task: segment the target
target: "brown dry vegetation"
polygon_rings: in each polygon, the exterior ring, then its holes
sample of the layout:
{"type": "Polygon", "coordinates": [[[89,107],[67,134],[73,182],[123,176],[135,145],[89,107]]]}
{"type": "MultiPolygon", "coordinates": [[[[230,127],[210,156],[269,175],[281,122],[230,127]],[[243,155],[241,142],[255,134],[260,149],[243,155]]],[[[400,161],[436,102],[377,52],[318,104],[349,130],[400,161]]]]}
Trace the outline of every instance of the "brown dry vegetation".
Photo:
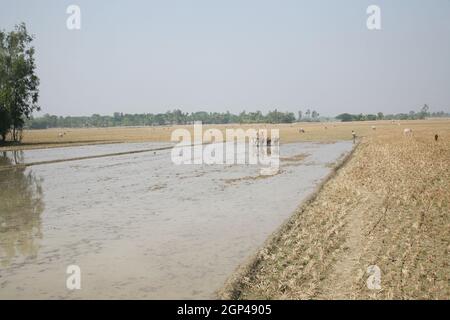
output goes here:
{"type": "Polygon", "coordinates": [[[323,187],[310,202],[304,204],[248,263],[239,268],[219,293],[221,298],[259,299],[450,299],[449,275],[450,227],[450,126],[448,122],[437,122],[433,124],[423,122],[407,125],[415,130],[413,137],[404,137],[398,128],[378,127],[376,131],[363,139],[348,162],[323,187]],[[381,270],[381,291],[369,290],[366,285],[367,269],[371,265],[377,265],[381,270]],[[433,138],[435,133],[439,133],[439,142],[435,142],[433,138]]]}

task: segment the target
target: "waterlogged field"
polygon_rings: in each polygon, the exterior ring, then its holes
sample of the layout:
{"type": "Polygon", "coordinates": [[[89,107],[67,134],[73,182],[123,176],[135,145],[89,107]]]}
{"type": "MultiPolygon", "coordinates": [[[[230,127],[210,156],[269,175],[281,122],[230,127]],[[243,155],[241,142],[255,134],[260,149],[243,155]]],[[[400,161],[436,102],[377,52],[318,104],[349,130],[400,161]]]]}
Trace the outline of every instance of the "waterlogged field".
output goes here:
{"type": "Polygon", "coordinates": [[[174,165],[171,160],[171,148],[165,149],[167,143],[118,144],[1,152],[0,163],[0,298],[211,298],[237,266],[258,249],[267,237],[289,217],[298,205],[330,171],[334,163],[352,149],[352,142],[330,143],[293,143],[280,145],[280,172],[272,176],[261,175],[261,165],[174,165]],[[66,287],[66,267],[77,264],[81,269],[81,290],[69,291],[66,287]],[[147,149],[147,152],[51,163],[52,161],[147,149]],[[12,165],[38,163],[27,167],[12,165]]]}
{"type": "MultiPolygon", "coordinates": [[[[177,128],[193,129],[188,126],[166,127],[37,130],[24,132],[24,145],[0,147],[0,298],[210,298],[220,288],[220,296],[227,298],[419,298],[449,298],[449,215],[450,119],[420,121],[262,125],[255,127],[280,130],[280,173],[273,176],[262,175],[259,165],[174,165],[171,160],[171,132],[177,128]],[[320,191],[315,199],[296,209],[341,157],[352,148],[351,130],[362,140],[348,163],[320,191]],[[80,265],[82,274],[81,290],[69,291],[66,287],[66,267],[72,264],[80,265]],[[382,290],[369,290],[366,285],[368,265],[379,266],[382,290]],[[261,250],[257,250],[274,230],[278,231],[261,250]],[[404,128],[412,128],[412,135],[403,135],[404,128]],[[287,219],[291,219],[280,231],[278,227],[287,219]],[[256,260],[245,260],[257,251],[256,260]],[[232,272],[242,263],[238,273],[232,272]]],[[[250,125],[232,126],[204,126],[204,130],[254,127],[250,125]]]]}

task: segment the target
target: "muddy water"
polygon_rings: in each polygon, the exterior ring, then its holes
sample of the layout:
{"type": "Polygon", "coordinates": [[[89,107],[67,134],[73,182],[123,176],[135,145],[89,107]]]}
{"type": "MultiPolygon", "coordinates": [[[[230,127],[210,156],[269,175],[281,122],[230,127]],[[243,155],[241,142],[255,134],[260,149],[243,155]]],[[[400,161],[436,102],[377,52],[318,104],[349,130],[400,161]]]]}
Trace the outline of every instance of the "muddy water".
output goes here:
{"type": "MultiPolygon", "coordinates": [[[[232,271],[259,247],[264,241],[293,211],[301,201],[330,170],[330,165],[352,148],[347,141],[331,144],[303,143],[281,145],[280,151],[282,159],[280,173],[270,177],[259,177],[259,167],[254,165],[174,165],[170,159],[170,150],[41,165],[0,171],[0,298],[64,298],[75,299],[104,298],[211,298],[232,271]],[[81,268],[81,290],[70,291],[66,289],[66,267],[74,263],[81,268]]],[[[13,156],[26,161],[36,156],[25,150],[22,154],[0,154],[0,165],[14,163],[13,156]]],[[[62,152],[69,158],[85,155],[84,147],[74,147],[66,150],[48,150],[56,153],[62,152]]],[[[113,148],[120,151],[133,149],[130,145],[122,144],[113,148]]],[[[59,155],[42,153],[42,157],[52,158],[59,155]]]]}

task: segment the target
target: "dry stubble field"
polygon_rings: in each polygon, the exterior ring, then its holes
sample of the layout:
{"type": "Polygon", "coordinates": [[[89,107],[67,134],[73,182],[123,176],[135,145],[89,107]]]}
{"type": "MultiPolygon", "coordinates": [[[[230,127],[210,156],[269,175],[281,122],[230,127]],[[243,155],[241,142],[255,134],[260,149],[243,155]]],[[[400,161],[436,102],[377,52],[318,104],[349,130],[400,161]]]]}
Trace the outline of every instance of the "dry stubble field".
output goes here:
{"type": "MultiPolygon", "coordinates": [[[[388,121],[342,122],[313,123],[275,124],[209,125],[203,125],[204,131],[213,128],[221,130],[241,128],[245,130],[249,128],[262,129],[279,129],[281,142],[285,143],[303,141],[324,141],[349,140],[352,136],[350,131],[354,130],[359,137],[368,137],[383,132],[401,133],[404,128],[411,128],[418,133],[425,130],[428,134],[435,133],[439,134],[447,132],[450,126],[450,119],[434,120],[398,121],[394,123],[388,121]],[[304,129],[305,133],[299,134],[300,127],[304,129]],[[376,126],[378,130],[372,131],[371,126],[376,126]]],[[[192,134],[192,125],[180,125],[176,126],[136,127],[81,128],[61,128],[38,130],[24,130],[22,143],[18,145],[0,146],[0,150],[44,148],[93,144],[129,142],[166,142],[170,141],[173,130],[180,128],[188,129],[192,134]],[[59,133],[65,133],[64,137],[59,137],[59,133]]]]}
{"type": "Polygon", "coordinates": [[[448,121],[422,121],[406,124],[415,131],[412,137],[405,137],[399,127],[377,126],[377,130],[363,138],[350,158],[309,202],[299,207],[297,211],[250,261],[238,269],[219,294],[222,298],[254,299],[450,299],[449,277],[450,225],[450,125],[448,121]],[[381,272],[381,290],[368,290],[366,283],[368,277],[367,268],[372,265],[378,266],[381,272]],[[437,132],[439,140],[435,143],[434,136],[437,132]]]}

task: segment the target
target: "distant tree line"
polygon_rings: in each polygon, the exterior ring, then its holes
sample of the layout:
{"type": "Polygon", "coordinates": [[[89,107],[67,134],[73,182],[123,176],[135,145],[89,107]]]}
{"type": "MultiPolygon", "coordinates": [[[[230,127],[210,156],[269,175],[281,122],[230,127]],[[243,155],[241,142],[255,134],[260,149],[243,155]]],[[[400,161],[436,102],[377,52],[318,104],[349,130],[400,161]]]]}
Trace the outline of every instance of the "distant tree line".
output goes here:
{"type": "Polygon", "coordinates": [[[90,116],[60,116],[45,114],[43,117],[31,118],[26,122],[26,127],[32,129],[39,129],[64,127],[68,128],[91,127],[139,126],[149,126],[191,124],[196,121],[200,121],[205,124],[228,124],[271,123],[275,124],[280,123],[292,123],[298,121],[313,122],[320,121],[319,113],[314,110],[307,109],[305,113],[299,111],[297,119],[293,112],[281,112],[276,109],[265,114],[260,111],[252,112],[248,112],[244,111],[238,114],[233,114],[227,111],[222,113],[201,111],[190,113],[185,113],[178,109],[175,110],[156,114],[151,113],[133,114],[125,114],[120,112],[116,112],[112,115],[104,115],[94,114],[90,116]]]}
{"type": "Polygon", "coordinates": [[[297,120],[293,112],[281,112],[276,109],[265,114],[259,111],[253,112],[242,112],[238,114],[233,114],[229,112],[222,113],[214,112],[205,112],[203,111],[191,113],[185,113],[178,109],[164,113],[152,114],[153,113],[133,114],[126,114],[115,112],[112,116],[95,114],[91,116],[57,116],[47,114],[41,117],[31,118],[26,123],[27,128],[34,129],[40,129],[62,127],[72,128],[77,127],[104,127],[127,126],[147,126],[170,125],[191,124],[196,121],[200,121],[205,124],[224,124],[233,123],[237,124],[244,123],[292,123],[297,120]]]}
{"type": "Polygon", "coordinates": [[[317,111],[308,109],[303,113],[302,111],[298,111],[298,115],[297,120],[299,122],[318,122],[324,119],[322,118],[320,118],[320,114],[317,111]]]}
{"type": "Polygon", "coordinates": [[[265,114],[259,111],[253,112],[242,112],[238,114],[233,114],[229,112],[220,113],[216,112],[204,112],[204,111],[189,113],[185,113],[178,109],[162,113],[154,114],[150,113],[134,114],[127,114],[116,112],[112,115],[104,115],[94,114],[90,116],[60,116],[45,114],[44,116],[35,118],[31,117],[26,121],[25,126],[30,129],[63,128],[98,127],[135,126],[151,126],[191,124],[196,121],[200,121],[205,124],[236,124],[269,123],[275,124],[280,123],[307,122],[312,122],[336,120],[347,121],[388,120],[411,120],[424,119],[428,117],[450,117],[450,114],[443,112],[444,111],[430,113],[427,104],[418,112],[411,111],[409,114],[389,114],[385,115],[381,112],[374,114],[355,114],[343,113],[334,118],[321,117],[317,111],[308,109],[305,112],[299,111],[297,117],[291,112],[281,112],[276,109],[265,114]]]}
{"type": "Polygon", "coordinates": [[[337,120],[341,120],[342,122],[355,121],[362,121],[385,120],[418,120],[433,117],[437,118],[442,117],[450,117],[450,113],[447,113],[443,111],[435,112],[429,112],[429,107],[425,104],[418,112],[412,111],[408,113],[389,114],[385,115],[381,112],[379,112],[376,114],[355,114],[343,113],[335,117],[337,120]]]}

